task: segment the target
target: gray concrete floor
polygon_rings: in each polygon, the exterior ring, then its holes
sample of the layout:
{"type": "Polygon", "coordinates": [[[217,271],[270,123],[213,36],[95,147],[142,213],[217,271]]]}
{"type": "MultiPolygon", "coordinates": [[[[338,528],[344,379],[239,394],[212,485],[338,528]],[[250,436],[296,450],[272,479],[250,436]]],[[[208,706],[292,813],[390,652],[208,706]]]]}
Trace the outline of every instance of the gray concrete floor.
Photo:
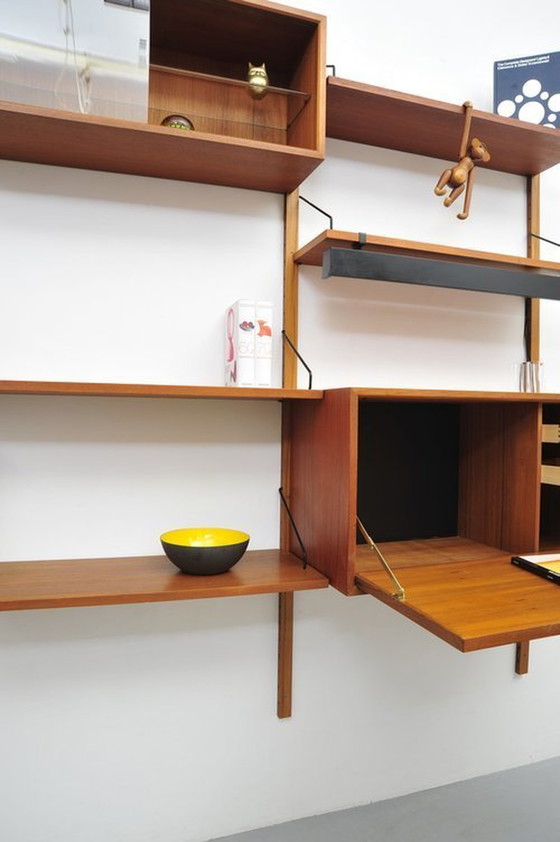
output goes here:
{"type": "Polygon", "coordinates": [[[364,806],[295,821],[221,838],[218,842],[560,842],[560,758],[527,766],[364,806]]]}

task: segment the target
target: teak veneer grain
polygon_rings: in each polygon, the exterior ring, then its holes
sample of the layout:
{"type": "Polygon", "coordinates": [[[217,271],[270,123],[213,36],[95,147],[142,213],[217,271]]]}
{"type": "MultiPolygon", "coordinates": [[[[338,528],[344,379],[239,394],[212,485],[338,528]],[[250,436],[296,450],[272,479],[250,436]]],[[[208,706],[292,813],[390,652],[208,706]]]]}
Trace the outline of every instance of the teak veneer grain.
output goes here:
{"type": "Polygon", "coordinates": [[[311,567],[304,569],[300,560],[291,554],[275,550],[249,551],[228,573],[212,576],[192,576],[183,574],[174,567],[165,556],[14,562],[0,562],[0,611],[154,602],[290,592],[328,587],[327,579],[311,567]]]}
{"type": "Polygon", "coordinates": [[[188,132],[152,125],[18,104],[2,102],[0,106],[0,158],[16,161],[211,184],[281,193],[295,189],[323,160],[323,154],[314,150],[242,138],[228,137],[200,132],[188,132]]]}
{"type": "Polygon", "coordinates": [[[560,588],[550,582],[512,565],[509,556],[505,556],[496,549],[494,557],[482,560],[400,568],[399,579],[407,594],[404,601],[392,597],[392,584],[383,572],[359,572],[356,579],[359,587],[463,652],[522,642],[560,634],[560,588]]]}

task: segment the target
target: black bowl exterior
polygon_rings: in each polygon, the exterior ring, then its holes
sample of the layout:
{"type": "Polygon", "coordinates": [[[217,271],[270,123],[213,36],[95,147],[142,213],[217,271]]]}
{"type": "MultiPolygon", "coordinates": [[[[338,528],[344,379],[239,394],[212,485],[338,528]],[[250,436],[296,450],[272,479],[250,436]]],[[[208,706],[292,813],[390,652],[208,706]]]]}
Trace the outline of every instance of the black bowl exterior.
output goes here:
{"type": "Polygon", "coordinates": [[[210,547],[181,546],[161,540],[164,551],[170,561],[174,564],[184,573],[192,575],[215,575],[227,572],[240,560],[247,548],[249,539],[245,541],[230,545],[210,547]]]}

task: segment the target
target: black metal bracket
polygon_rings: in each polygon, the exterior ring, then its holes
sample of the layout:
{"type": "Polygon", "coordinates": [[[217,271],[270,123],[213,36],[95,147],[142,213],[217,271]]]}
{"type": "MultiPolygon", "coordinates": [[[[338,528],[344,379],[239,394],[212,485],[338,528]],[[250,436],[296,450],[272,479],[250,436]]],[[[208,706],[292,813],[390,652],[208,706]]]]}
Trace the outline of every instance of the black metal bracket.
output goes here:
{"type": "Polygon", "coordinates": [[[308,389],[311,389],[312,387],[313,374],[311,369],[300,354],[295,346],[286,333],[284,329],[282,329],[281,334],[283,338],[289,346],[293,351],[304,367],[307,371],[309,376],[308,385],[308,389]]]}
{"type": "Polygon", "coordinates": [[[334,64],[327,64],[326,67],[327,70],[331,69],[332,71],[332,76],[336,76],[336,69],[334,64]]]}
{"type": "Polygon", "coordinates": [[[560,247],[560,243],[551,240],[532,232],[530,232],[530,236],[540,240],[558,247],[560,247]]]}
{"type": "Polygon", "coordinates": [[[367,234],[363,232],[359,232],[358,237],[358,242],[354,243],[352,246],[353,249],[358,250],[362,249],[363,246],[367,244],[367,234]]]}
{"type": "Polygon", "coordinates": [[[307,204],[329,219],[329,227],[332,231],[333,227],[333,217],[321,208],[304,197],[300,195],[299,199],[307,204]]]}
{"type": "Polygon", "coordinates": [[[523,341],[525,353],[525,359],[527,362],[531,360],[530,345],[531,347],[531,299],[526,297],[525,302],[524,316],[523,337],[523,341]]]}
{"type": "Polygon", "coordinates": [[[307,551],[304,545],[296,525],[285,496],[281,486],[279,489],[279,494],[283,505],[291,525],[301,549],[302,555],[301,560],[303,564],[303,569],[306,569],[307,565],[307,551]]]}

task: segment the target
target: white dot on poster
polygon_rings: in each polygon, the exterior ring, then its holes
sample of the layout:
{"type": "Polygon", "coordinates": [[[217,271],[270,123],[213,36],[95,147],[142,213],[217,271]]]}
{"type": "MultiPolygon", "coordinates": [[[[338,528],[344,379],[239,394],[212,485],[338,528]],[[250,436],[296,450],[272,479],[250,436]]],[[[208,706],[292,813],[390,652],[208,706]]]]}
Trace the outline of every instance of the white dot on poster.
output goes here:
{"type": "Polygon", "coordinates": [[[531,101],[533,102],[528,102],[521,106],[518,116],[520,120],[536,124],[539,124],[543,119],[545,115],[545,107],[539,102],[531,101]]]}
{"type": "Polygon", "coordinates": [[[551,122],[555,122],[557,119],[557,115],[555,114],[550,114],[548,117],[548,121],[551,122]]]}
{"type": "Polygon", "coordinates": [[[523,102],[523,98],[524,99],[522,95],[519,94],[515,96],[515,101],[516,103],[520,103],[523,102]]]}
{"type": "Polygon", "coordinates": [[[542,87],[541,83],[536,79],[530,79],[525,82],[522,89],[523,93],[526,97],[533,97],[537,96],[540,92],[542,87]]]}
{"type": "Polygon", "coordinates": [[[515,112],[516,107],[514,102],[511,100],[504,100],[499,103],[497,107],[497,111],[498,115],[505,117],[511,117],[515,112]]]}
{"type": "Polygon", "coordinates": [[[560,93],[554,93],[548,101],[548,106],[551,111],[556,112],[560,111],[560,93]]]}
{"type": "Polygon", "coordinates": [[[542,124],[543,127],[553,129],[553,130],[557,128],[556,126],[550,123],[549,123],[542,124]]]}
{"type": "Polygon", "coordinates": [[[549,92],[547,91],[543,91],[542,93],[541,91],[540,98],[542,100],[547,100],[549,96],[549,92]]]}

